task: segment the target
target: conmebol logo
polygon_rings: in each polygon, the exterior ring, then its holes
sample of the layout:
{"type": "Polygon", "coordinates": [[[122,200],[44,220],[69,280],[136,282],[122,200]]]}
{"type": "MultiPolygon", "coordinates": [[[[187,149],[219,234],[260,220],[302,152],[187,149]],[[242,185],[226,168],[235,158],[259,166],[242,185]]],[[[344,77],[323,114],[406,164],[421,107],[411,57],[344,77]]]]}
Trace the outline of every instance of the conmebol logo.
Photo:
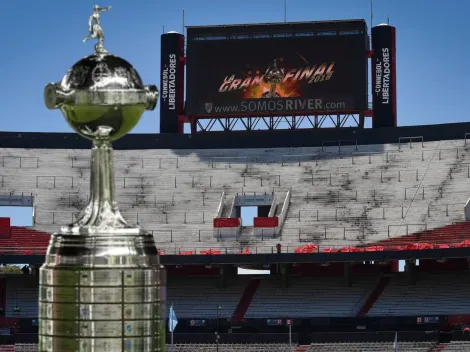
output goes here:
{"type": "Polygon", "coordinates": [[[211,113],[213,107],[213,103],[212,102],[209,102],[205,103],[205,109],[207,113],[211,113]]]}

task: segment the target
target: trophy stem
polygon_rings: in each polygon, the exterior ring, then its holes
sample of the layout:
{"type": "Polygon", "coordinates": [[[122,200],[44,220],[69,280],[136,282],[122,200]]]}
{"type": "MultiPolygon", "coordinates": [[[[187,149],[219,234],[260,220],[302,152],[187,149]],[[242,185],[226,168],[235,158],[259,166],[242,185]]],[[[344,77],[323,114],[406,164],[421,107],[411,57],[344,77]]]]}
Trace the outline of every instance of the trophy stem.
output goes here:
{"type": "Polygon", "coordinates": [[[93,233],[97,233],[107,234],[115,232],[119,229],[126,229],[133,228],[124,219],[120,213],[116,200],[114,168],[114,156],[112,146],[110,140],[94,140],[91,155],[90,194],[90,199],[88,204],[81,214],[76,222],[63,230],[70,232],[82,234],[93,233]]]}

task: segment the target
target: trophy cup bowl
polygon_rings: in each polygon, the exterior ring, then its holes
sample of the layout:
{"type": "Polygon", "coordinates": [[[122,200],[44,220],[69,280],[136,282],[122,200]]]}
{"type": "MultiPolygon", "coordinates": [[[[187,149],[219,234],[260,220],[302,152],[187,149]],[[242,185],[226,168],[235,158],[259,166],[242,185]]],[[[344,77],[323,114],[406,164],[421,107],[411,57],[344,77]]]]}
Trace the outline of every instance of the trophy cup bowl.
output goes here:
{"type": "Polygon", "coordinates": [[[156,106],[158,91],[155,85],[144,86],[139,75],[132,65],[125,60],[115,55],[95,53],[78,61],[67,73],[59,83],[51,83],[46,86],[44,92],[44,99],[46,107],[50,109],[60,109],[69,125],[81,136],[88,139],[106,139],[113,141],[123,136],[132,130],[139,121],[145,110],[153,110],[156,106]]]}

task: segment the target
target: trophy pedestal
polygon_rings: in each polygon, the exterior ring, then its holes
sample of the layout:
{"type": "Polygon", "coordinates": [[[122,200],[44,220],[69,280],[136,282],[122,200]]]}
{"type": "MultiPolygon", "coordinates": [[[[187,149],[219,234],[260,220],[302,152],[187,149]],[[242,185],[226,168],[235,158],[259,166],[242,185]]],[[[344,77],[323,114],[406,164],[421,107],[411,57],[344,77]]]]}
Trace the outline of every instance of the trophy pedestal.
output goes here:
{"type": "Polygon", "coordinates": [[[93,147],[91,162],[91,192],[90,201],[76,223],[62,228],[61,232],[53,235],[47,251],[46,262],[40,269],[39,314],[39,351],[48,352],[64,351],[97,352],[127,352],[164,351],[165,345],[165,301],[165,271],[160,266],[158,252],[152,235],[138,228],[128,225],[119,212],[115,198],[113,150],[110,143],[98,141],[93,147]]]}
{"type": "Polygon", "coordinates": [[[158,255],[152,235],[118,234],[71,235],[58,233],[52,236],[45,263],[40,270],[40,302],[39,351],[81,351],[85,352],[146,351],[164,351],[164,318],[165,302],[159,298],[164,297],[165,283],[165,271],[160,268],[158,255]]]}

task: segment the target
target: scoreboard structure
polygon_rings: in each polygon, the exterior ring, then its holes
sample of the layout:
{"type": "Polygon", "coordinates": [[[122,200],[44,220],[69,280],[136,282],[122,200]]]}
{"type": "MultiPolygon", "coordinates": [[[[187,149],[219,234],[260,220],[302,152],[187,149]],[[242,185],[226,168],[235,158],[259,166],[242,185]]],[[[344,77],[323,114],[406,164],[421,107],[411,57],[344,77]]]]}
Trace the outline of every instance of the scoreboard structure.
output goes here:
{"type": "MultiPolygon", "coordinates": [[[[281,23],[187,27],[186,50],[184,36],[175,32],[162,35],[161,103],[160,133],[183,133],[183,123],[190,123],[192,133],[217,129],[227,131],[239,130],[250,131],[256,130],[299,129],[329,127],[364,127],[364,118],[375,116],[374,111],[380,111],[380,117],[373,123],[373,127],[389,127],[391,122],[396,125],[396,107],[391,118],[383,102],[374,96],[374,110],[370,109],[368,79],[368,59],[374,57],[365,20],[281,23]]],[[[394,62],[394,58],[386,61],[385,52],[378,49],[390,45],[390,55],[394,54],[394,48],[386,41],[390,39],[375,28],[371,31],[378,44],[371,44],[380,55],[384,74],[380,85],[373,82],[373,90],[381,89],[381,97],[385,97],[388,82],[396,82],[384,73],[394,62]]],[[[396,89],[390,89],[390,102],[394,102],[396,89]]],[[[372,72],[374,78],[378,73],[378,62],[372,72]]]]}

